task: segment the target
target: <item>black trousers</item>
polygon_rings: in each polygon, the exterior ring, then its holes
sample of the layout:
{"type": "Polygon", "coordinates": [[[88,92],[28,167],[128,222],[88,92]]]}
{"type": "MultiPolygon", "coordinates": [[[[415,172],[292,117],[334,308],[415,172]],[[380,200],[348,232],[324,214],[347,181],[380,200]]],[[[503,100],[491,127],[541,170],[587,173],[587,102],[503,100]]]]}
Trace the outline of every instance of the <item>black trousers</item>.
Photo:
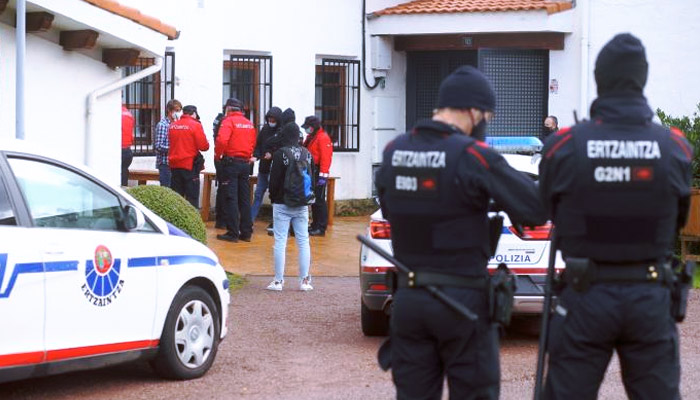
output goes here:
{"type": "Polygon", "coordinates": [[[588,291],[581,293],[567,287],[563,291],[551,322],[550,329],[548,374],[545,389],[545,399],[596,399],[613,351],[617,351],[620,361],[623,383],[629,399],[680,399],[679,386],[680,375],[678,335],[675,322],[670,313],[670,289],[657,283],[637,283],[633,284],[599,283],[591,286],[588,291]]]}
{"type": "Polygon", "coordinates": [[[171,188],[179,194],[181,195],[196,208],[198,208],[199,192],[200,187],[199,174],[191,170],[176,168],[171,168],[171,188]]]}
{"type": "Polygon", "coordinates": [[[221,178],[223,175],[223,168],[220,161],[215,162],[215,166],[217,181],[217,190],[216,194],[215,207],[216,213],[215,215],[216,225],[226,225],[225,210],[224,202],[225,196],[224,192],[223,187],[220,182],[221,178]]]}
{"type": "MultiPolygon", "coordinates": [[[[326,201],[326,188],[327,184],[322,185],[315,185],[314,191],[315,197],[315,202],[311,205],[312,217],[312,221],[309,227],[313,230],[318,229],[324,232],[326,231],[328,223],[328,209],[326,201]]],[[[319,170],[317,165],[314,174],[315,183],[317,183],[319,178],[319,170]]]]}
{"type": "Polygon", "coordinates": [[[252,225],[250,195],[249,183],[250,167],[248,162],[240,161],[233,161],[222,166],[222,176],[219,181],[223,191],[223,204],[225,212],[226,225],[228,233],[237,237],[250,237],[252,234],[252,225]]]}
{"type": "Polygon", "coordinates": [[[121,186],[128,186],[128,177],[129,173],[128,169],[131,164],[133,160],[133,153],[130,147],[122,149],[121,168],[121,186]]]}
{"type": "Polygon", "coordinates": [[[472,322],[454,312],[423,289],[400,289],[395,293],[391,321],[391,343],[392,373],[397,392],[397,399],[441,399],[444,377],[447,376],[450,399],[497,399],[499,395],[499,342],[496,328],[487,317],[487,294],[481,290],[454,288],[443,288],[446,294],[467,306],[480,317],[476,322],[472,322]]]}

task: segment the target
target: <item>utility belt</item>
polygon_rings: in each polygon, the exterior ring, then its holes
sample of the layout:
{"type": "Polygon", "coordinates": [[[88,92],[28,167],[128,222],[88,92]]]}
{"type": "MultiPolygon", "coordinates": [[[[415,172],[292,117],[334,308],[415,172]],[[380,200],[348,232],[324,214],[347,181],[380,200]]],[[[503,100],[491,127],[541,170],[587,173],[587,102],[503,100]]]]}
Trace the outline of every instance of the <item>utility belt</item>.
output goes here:
{"type": "Polygon", "coordinates": [[[249,158],[241,157],[240,157],[223,156],[221,162],[223,166],[230,165],[236,163],[250,163],[249,158]]]}
{"type": "Polygon", "coordinates": [[[674,259],[668,262],[631,263],[627,264],[611,264],[599,263],[586,258],[566,258],[566,268],[562,275],[562,282],[579,292],[586,292],[592,284],[599,283],[658,283],[669,287],[671,291],[671,313],[679,323],[684,319],[686,310],[689,290],[691,288],[695,267],[695,262],[687,262],[683,264],[678,260],[674,259]]]}
{"type": "Polygon", "coordinates": [[[500,263],[492,277],[475,277],[426,271],[411,272],[407,274],[398,273],[391,269],[387,274],[387,284],[394,292],[396,288],[408,288],[412,289],[431,286],[467,288],[481,290],[487,289],[488,294],[489,314],[492,322],[498,323],[507,326],[510,322],[516,285],[515,277],[504,263],[500,263]]]}

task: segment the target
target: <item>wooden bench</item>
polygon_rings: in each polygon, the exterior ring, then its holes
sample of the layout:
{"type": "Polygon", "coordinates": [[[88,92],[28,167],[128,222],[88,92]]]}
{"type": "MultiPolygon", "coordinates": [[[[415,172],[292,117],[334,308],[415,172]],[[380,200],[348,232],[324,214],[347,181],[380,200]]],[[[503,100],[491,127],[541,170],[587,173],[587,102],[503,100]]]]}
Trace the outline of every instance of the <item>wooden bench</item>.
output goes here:
{"type": "MultiPolygon", "coordinates": [[[[208,221],[211,207],[210,201],[212,192],[213,181],[217,178],[215,172],[203,172],[202,196],[201,209],[200,213],[203,221],[208,221]]],[[[326,199],[328,210],[328,224],[332,226],[334,218],[334,211],[335,185],[336,181],[340,177],[329,177],[327,181],[326,194],[326,199]]],[[[129,170],[129,180],[134,180],[138,182],[138,185],[144,185],[149,181],[159,181],[159,171],[155,170],[129,170]]],[[[250,176],[249,180],[250,200],[252,205],[254,197],[254,188],[257,183],[257,176],[250,176]]]]}
{"type": "Polygon", "coordinates": [[[696,254],[691,254],[689,248],[691,243],[695,243],[700,242],[700,237],[696,236],[680,235],[679,239],[681,242],[681,259],[683,262],[687,261],[691,261],[700,262],[700,255],[696,254]]]}
{"type": "Polygon", "coordinates": [[[160,181],[159,175],[159,171],[155,170],[129,170],[129,180],[133,180],[138,181],[138,185],[146,185],[147,181],[160,181]]]}
{"type": "MultiPolygon", "coordinates": [[[[211,207],[210,201],[211,197],[212,183],[216,178],[216,174],[212,172],[204,172],[204,179],[202,193],[202,199],[201,216],[204,221],[208,221],[211,207]]],[[[328,210],[328,224],[332,226],[334,217],[334,203],[335,181],[340,177],[329,177],[327,181],[326,194],[326,199],[328,210]]],[[[252,175],[249,179],[250,202],[253,203],[254,197],[254,189],[258,179],[256,175],[252,175]]]]}

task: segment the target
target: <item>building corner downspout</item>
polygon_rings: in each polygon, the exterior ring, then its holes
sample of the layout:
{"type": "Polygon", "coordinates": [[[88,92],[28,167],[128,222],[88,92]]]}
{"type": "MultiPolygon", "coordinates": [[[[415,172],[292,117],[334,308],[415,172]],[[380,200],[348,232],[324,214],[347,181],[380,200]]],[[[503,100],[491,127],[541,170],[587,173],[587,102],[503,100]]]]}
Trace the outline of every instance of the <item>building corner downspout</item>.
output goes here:
{"type": "Polygon", "coordinates": [[[591,6],[589,1],[581,1],[577,3],[580,8],[581,18],[581,80],[580,78],[581,85],[579,111],[582,118],[585,118],[588,114],[590,79],[590,12],[591,6]]]}
{"type": "Polygon", "coordinates": [[[15,105],[16,109],[16,138],[20,140],[25,140],[25,75],[26,35],[26,4],[25,0],[18,0],[16,6],[16,87],[15,91],[16,97],[15,105]]]}
{"type": "Polygon", "coordinates": [[[84,163],[91,168],[95,168],[95,161],[100,157],[96,157],[100,153],[96,151],[91,151],[93,144],[94,107],[99,97],[120,89],[125,86],[136,81],[160,71],[163,63],[163,57],[155,56],[155,61],[154,65],[111,83],[90,93],[87,97],[86,114],[85,144],[84,153],[84,163]]]}

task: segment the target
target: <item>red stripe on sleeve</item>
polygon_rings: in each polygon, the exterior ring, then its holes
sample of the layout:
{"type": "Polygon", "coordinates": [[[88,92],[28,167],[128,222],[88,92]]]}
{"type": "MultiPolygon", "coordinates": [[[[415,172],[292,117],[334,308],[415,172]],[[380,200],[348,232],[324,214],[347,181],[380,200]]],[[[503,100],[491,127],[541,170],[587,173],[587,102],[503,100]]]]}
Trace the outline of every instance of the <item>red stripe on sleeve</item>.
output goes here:
{"type": "Polygon", "coordinates": [[[691,152],[686,146],[682,139],[677,136],[671,136],[672,139],[677,143],[684,153],[689,160],[693,157],[692,156],[691,152]]]}
{"type": "Polygon", "coordinates": [[[479,162],[487,169],[491,168],[490,167],[488,163],[484,157],[475,149],[473,147],[469,147],[467,151],[471,154],[476,157],[479,162]]]}
{"type": "Polygon", "coordinates": [[[547,159],[551,158],[555,152],[563,146],[566,142],[572,138],[572,135],[568,135],[563,138],[552,147],[546,155],[547,159]]]}

